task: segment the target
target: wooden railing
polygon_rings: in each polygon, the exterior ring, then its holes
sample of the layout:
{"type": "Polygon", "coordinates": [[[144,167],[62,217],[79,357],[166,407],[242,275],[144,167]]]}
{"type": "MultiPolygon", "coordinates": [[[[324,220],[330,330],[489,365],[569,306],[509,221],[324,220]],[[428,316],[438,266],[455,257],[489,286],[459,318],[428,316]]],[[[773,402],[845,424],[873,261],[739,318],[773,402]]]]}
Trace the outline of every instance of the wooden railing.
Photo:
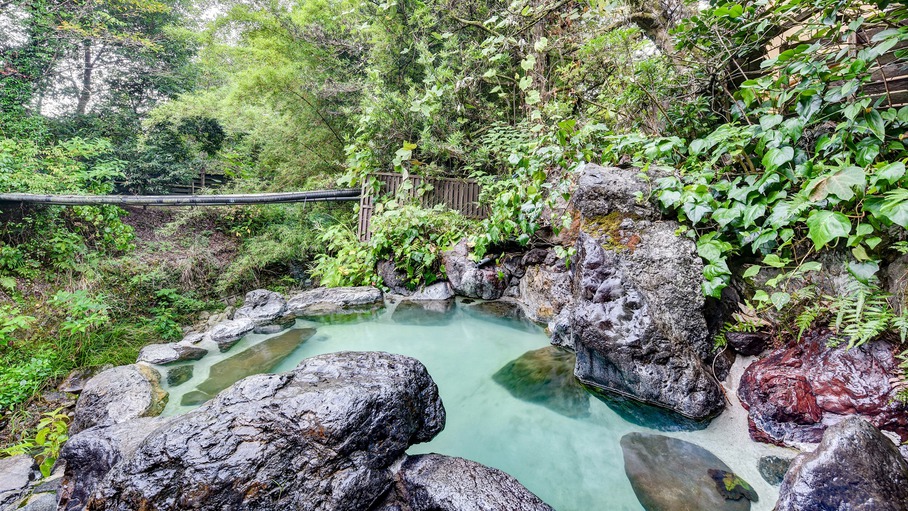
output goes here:
{"type": "MultiPolygon", "coordinates": [[[[429,208],[442,204],[453,210],[457,211],[469,218],[485,218],[487,214],[487,208],[479,203],[480,186],[476,181],[465,179],[424,177],[411,175],[407,177],[411,186],[408,194],[414,198],[418,197],[420,204],[424,207],[429,208]],[[431,190],[419,195],[418,190],[423,189],[426,184],[431,185],[431,190]]],[[[371,235],[370,231],[371,219],[374,209],[375,197],[368,184],[364,184],[360,198],[360,207],[358,227],[358,234],[361,241],[368,241],[371,235]]],[[[397,195],[404,180],[404,176],[396,173],[378,173],[372,175],[380,184],[378,196],[397,195]]]]}

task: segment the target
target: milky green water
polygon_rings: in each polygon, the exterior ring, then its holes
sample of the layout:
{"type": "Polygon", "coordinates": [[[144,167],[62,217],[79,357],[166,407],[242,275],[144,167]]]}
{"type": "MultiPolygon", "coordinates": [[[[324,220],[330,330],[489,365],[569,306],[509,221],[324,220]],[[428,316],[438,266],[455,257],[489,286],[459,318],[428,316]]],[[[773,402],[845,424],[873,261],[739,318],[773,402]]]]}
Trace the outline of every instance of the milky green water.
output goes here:
{"type": "MultiPolygon", "coordinates": [[[[316,328],[316,332],[271,369],[270,373],[291,370],[307,357],[339,351],[383,351],[411,356],[421,361],[437,383],[447,414],[446,429],[430,442],[411,447],[410,454],[434,452],[463,457],[504,470],[559,511],[643,511],[625,475],[620,438],[631,431],[655,431],[626,421],[599,399],[589,399],[589,415],[574,419],[548,407],[515,398],[491,377],[504,366],[527,352],[547,346],[550,342],[542,330],[521,322],[482,317],[458,307],[446,316],[410,314],[408,318],[393,318],[392,308],[358,321],[333,323],[298,321],[295,328],[316,328]]],[[[758,457],[773,448],[750,442],[740,410],[730,410],[703,431],[663,433],[694,442],[712,451],[755,488],[761,498],[752,510],[771,510],[778,492],[763,481],[756,470],[758,457]]],[[[249,335],[225,355],[210,355],[195,364],[193,378],[171,389],[167,414],[182,413],[193,406],[180,406],[182,395],[193,390],[206,379],[211,365],[275,336],[249,335]]]]}

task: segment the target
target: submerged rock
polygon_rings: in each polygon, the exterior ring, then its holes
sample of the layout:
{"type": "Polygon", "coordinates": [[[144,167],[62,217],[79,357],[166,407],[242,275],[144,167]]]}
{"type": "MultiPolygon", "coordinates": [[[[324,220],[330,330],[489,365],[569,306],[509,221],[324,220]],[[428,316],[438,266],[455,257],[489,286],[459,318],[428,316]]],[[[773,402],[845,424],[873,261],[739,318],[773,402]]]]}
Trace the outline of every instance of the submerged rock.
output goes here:
{"type": "Polygon", "coordinates": [[[392,492],[381,505],[377,506],[373,511],[553,511],[550,507],[520,484],[516,479],[501,471],[464,459],[433,454],[407,457],[396,476],[397,481],[392,492]]]}
{"type": "Polygon", "coordinates": [[[573,375],[575,359],[574,353],[552,346],[528,352],[507,364],[494,374],[492,378],[516,398],[544,406],[558,413],[571,417],[583,417],[589,415],[589,395],[573,375]]]}
{"type": "Polygon", "coordinates": [[[59,459],[65,467],[61,494],[60,509],[66,511],[80,511],[84,509],[92,492],[111,469],[115,465],[125,457],[135,451],[139,444],[154,430],[168,423],[173,418],[142,418],[109,426],[97,426],[84,430],[70,438],[62,448],[59,459]]]}
{"type": "Polygon", "coordinates": [[[724,406],[723,395],[710,367],[714,356],[705,313],[705,300],[701,291],[702,264],[693,240],[676,236],[677,222],[658,220],[660,214],[650,204],[638,202],[633,192],[646,188],[633,171],[588,165],[581,177],[573,202],[581,217],[573,269],[573,300],[552,323],[553,342],[574,349],[577,355],[575,374],[584,383],[598,389],[669,409],[691,419],[701,420],[716,416],[724,406]]]}
{"type": "Polygon", "coordinates": [[[87,383],[76,404],[73,420],[69,429],[70,434],[74,434],[85,429],[96,426],[106,426],[122,423],[141,417],[152,417],[161,413],[166,405],[168,394],[160,387],[160,374],[154,369],[143,364],[134,364],[109,369],[98,374],[87,383]]]}
{"type": "Polygon", "coordinates": [[[803,511],[842,510],[865,511],[908,511],[908,464],[891,441],[869,422],[856,417],[851,417],[827,429],[820,444],[815,451],[802,454],[795,458],[782,484],[776,511],[803,511]]]}
{"type": "Polygon", "coordinates": [[[782,482],[786,473],[791,465],[792,459],[769,455],[760,458],[758,464],[758,470],[765,481],[774,486],[779,486],[782,482]]]}
{"type": "Polygon", "coordinates": [[[179,386],[188,381],[193,377],[194,371],[194,365],[183,365],[169,369],[167,373],[167,384],[171,387],[179,386]]]}
{"type": "Polygon", "coordinates": [[[444,325],[450,322],[454,315],[455,311],[455,305],[454,300],[430,301],[411,301],[408,299],[400,302],[395,308],[391,316],[392,320],[398,323],[413,325],[438,326],[444,325]]]}
{"type": "Polygon", "coordinates": [[[255,322],[247,318],[231,320],[223,321],[215,325],[209,332],[210,339],[217,344],[221,352],[226,352],[244,337],[244,336],[253,331],[256,325],[255,322]]]}
{"type": "Polygon", "coordinates": [[[208,379],[198,385],[198,390],[210,398],[239,380],[251,375],[268,372],[272,369],[299,346],[314,335],[316,330],[312,328],[304,328],[290,330],[270,338],[266,339],[211,366],[208,379]]]}
{"type": "Polygon", "coordinates": [[[154,344],[143,347],[138,356],[137,362],[143,362],[151,364],[161,365],[179,361],[192,361],[202,359],[208,352],[208,350],[196,347],[188,343],[179,342],[177,343],[154,344]]]}
{"type": "Polygon", "coordinates": [[[500,298],[508,287],[509,277],[503,267],[494,264],[480,265],[469,258],[469,249],[465,239],[450,250],[442,255],[445,270],[452,287],[457,295],[488,300],[494,300],[500,298]]]}
{"type": "Polygon", "coordinates": [[[252,376],[237,383],[206,404],[151,433],[134,452],[115,466],[95,491],[87,507],[89,511],[132,509],[153,509],[161,511],[181,509],[217,510],[230,509],[263,510],[305,509],[314,511],[368,509],[379,501],[394,482],[394,464],[411,444],[428,441],[444,428],[445,414],[436,386],[420,362],[404,356],[373,352],[346,352],[308,358],[290,373],[252,376]]]}
{"type": "Polygon", "coordinates": [[[194,390],[184,394],[181,399],[180,406],[195,406],[200,405],[208,401],[213,398],[213,396],[204,392],[198,390],[194,390]]]}
{"type": "Polygon", "coordinates": [[[336,314],[348,312],[357,312],[380,307],[383,303],[383,293],[378,288],[364,286],[359,287],[319,288],[298,294],[289,300],[287,309],[288,313],[300,316],[316,316],[326,314],[336,314]]]}
{"type": "Polygon", "coordinates": [[[875,341],[849,350],[826,346],[831,336],[828,332],[811,332],[801,340],[775,350],[762,359],[751,364],[742,376],[738,394],[744,407],[748,409],[750,432],[753,439],[783,445],[820,442],[825,429],[848,415],[860,415],[878,428],[894,432],[904,440],[908,440],[908,407],[896,399],[896,391],[889,382],[898,370],[897,349],[889,342],[875,341]]]}
{"type": "Polygon", "coordinates": [[[630,433],[621,438],[621,445],[624,456],[625,470],[632,487],[642,506],[648,511],[682,511],[693,510],[726,511],[746,511],[750,509],[750,501],[757,501],[757,496],[750,485],[735,475],[727,465],[709,451],[695,444],[666,436],[640,433],[630,433]]]}
{"type": "Polygon", "coordinates": [[[263,325],[283,316],[287,309],[287,302],[281,294],[268,290],[260,289],[251,291],[246,294],[243,306],[236,310],[233,317],[235,319],[248,319],[253,321],[257,325],[263,325]]]}

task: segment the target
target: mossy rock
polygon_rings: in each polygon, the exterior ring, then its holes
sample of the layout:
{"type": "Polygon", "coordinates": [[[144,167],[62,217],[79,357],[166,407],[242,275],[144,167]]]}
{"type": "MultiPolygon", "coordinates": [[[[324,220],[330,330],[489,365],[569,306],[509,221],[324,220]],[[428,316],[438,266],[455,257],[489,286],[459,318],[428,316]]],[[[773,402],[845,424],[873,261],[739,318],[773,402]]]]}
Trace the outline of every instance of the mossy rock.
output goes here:
{"type": "Polygon", "coordinates": [[[493,375],[493,380],[504,387],[516,398],[543,406],[563,415],[574,418],[589,416],[589,395],[576,379],[573,374],[575,360],[574,353],[552,346],[530,351],[507,364],[493,375]]]}

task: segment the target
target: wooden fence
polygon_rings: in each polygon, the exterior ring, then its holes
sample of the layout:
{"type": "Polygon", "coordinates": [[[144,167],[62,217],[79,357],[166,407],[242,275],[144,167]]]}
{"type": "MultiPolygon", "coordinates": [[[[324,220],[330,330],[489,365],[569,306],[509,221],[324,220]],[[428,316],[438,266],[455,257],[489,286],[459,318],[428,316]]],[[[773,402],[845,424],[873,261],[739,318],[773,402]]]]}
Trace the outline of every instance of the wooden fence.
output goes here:
{"type": "MultiPolygon", "coordinates": [[[[474,180],[447,178],[430,178],[411,175],[406,178],[412,186],[409,191],[410,196],[416,198],[418,191],[426,185],[431,185],[431,189],[419,197],[419,202],[424,207],[429,208],[442,204],[453,210],[458,211],[466,217],[478,219],[485,218],[488,213],[487,208],[479,204],[480,185],[474,180]]],[[[373,191],[364,184],[360,198],[360,207],[358,227],[358,233],[360,241],[368,241],[371,235],[370,228],[372,215],[374,210],[375,198],[373,191]]],[[[404,180],[404,176],[396,173],[378,173],[373,175],[381,185],[377,196],[396,196],[404,180]]]]}

